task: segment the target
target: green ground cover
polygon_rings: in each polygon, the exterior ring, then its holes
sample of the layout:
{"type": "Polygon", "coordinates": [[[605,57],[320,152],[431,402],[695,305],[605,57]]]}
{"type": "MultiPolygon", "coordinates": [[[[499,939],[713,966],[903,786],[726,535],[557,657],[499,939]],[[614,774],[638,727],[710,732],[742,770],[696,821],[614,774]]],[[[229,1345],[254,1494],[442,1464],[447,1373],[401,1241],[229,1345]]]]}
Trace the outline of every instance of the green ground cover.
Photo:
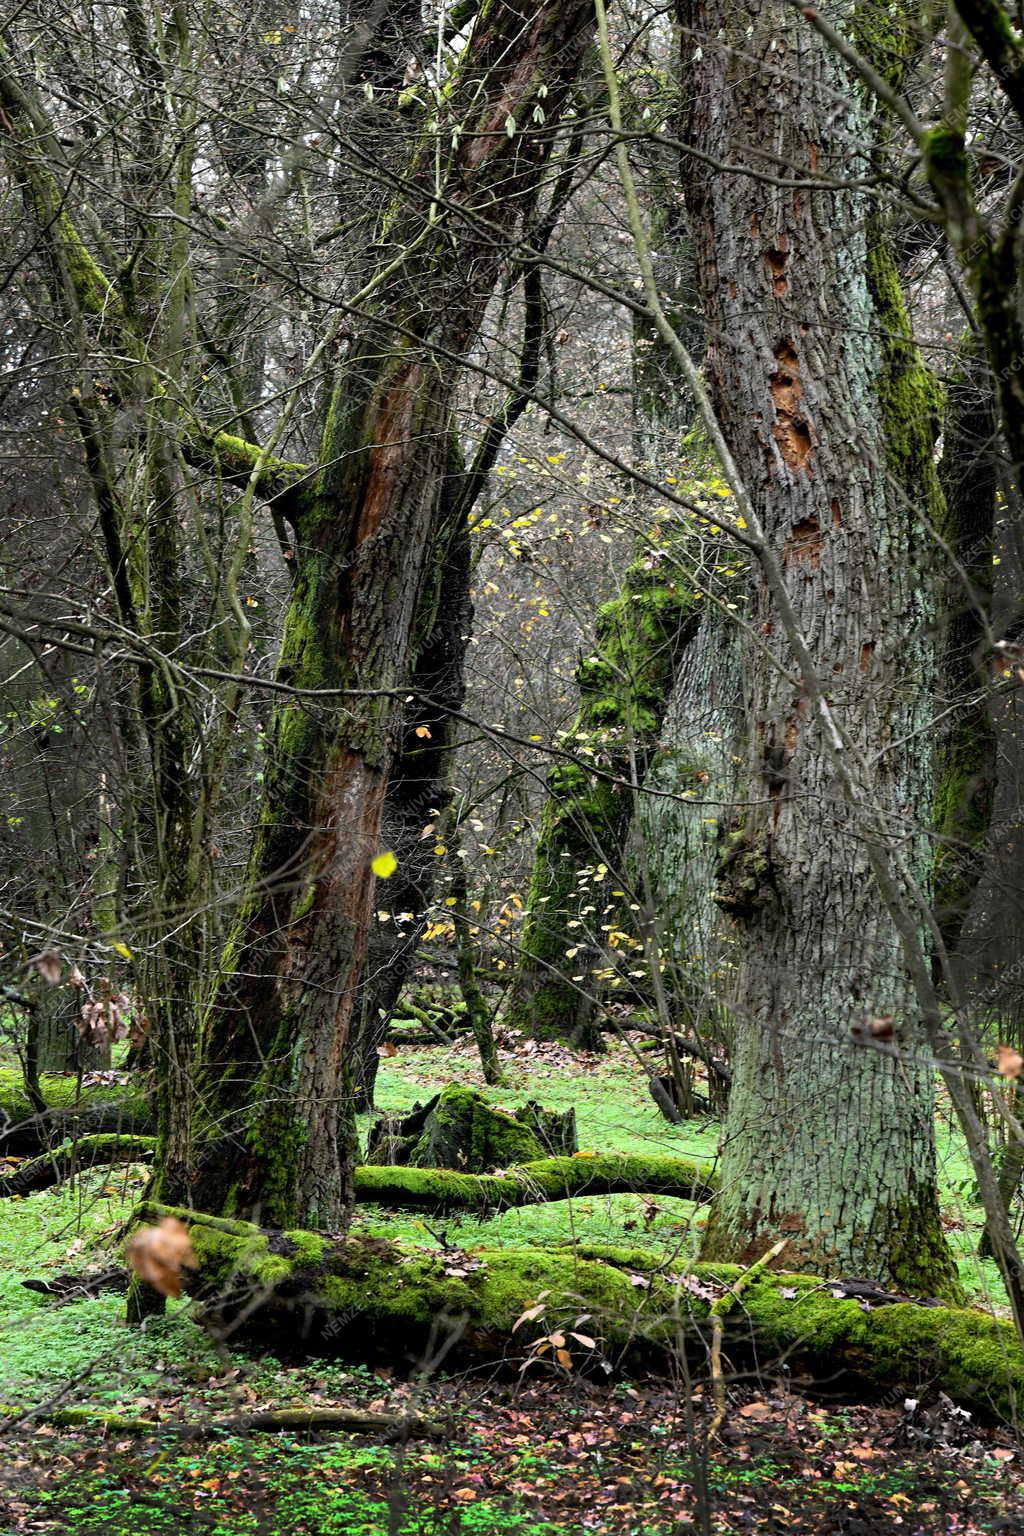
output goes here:
{"type": "MultiPolygon", "coordinates": [[[[434,1413],[439,1398],[453,1428],[448,1445],[417,1443],[399,1451],[346,1436],[225,1437],[210,1443],[172,1437],[143,1442],[41,1428],[7,1430],[8,1457],[0,1481],[0,1536],[23,1530],[131,1536],[181,1529],[236,1536],[252,1532],[381,1533],[390,1536],[552,1535],[561,1530],[684,1532],[700,1481],[694,1461],[667,1432],[664,1412],[609,1443],[582,1429],[590,1494],[573,1482],[566,1493],[565,1425],[609,1411],[572,1399],[565,1379],[552,1383],[559,1403],[521,1427],[521,1450],[497,1449],[477,1411],[481,1394],[497,1387],[473,1376],[454,1393],[436,1383],[423,1389],[434,1413]],[[590,1506],[604,1511],[589,1524],[580,1512],[590,1506]]],[[[90,1170],[62,1188],[4,1202],[0,1233],[0,1319],[3,1340],[2,1401],[8,1405],[77,1404],[191,1424],[259,1407],[336,1403],[402,1408],[418,1387],[338,1360],[285,1361],[246,1353],[210,1340],[183,1301],[139,1332],[127,1330],[118,1293],[60,1305],[21,1286],[21,1279],[108,1263],[118,1255],[121,1224],[146,1185],[144,1167],[90,1170]]],[[[695,1253],[703,1211],[689,1202],[622,1195],[519,1208],[487,1221],[464,1217],[430,1221],[362,1206],[355,1217],[360,1228],[428,1246],[618,1241],[684,1256],[695,1253]]],[[[657,1152],[712,1161],[720,1130],[711,1122],[669,1127],[654,1106],[634,1060],[619,1046],[605,1057],[561,1069],[547,1057],[515,1056],[503,1087],[485,1091],[495,1105],[517,1105],[530,1096],[555,1109],[575,1108],[581,1148],[599,1152],[657,1152]]],[[[728,1449],[705,1469],[708,1494],[727,1530],[770,1530],[737,1515],[765,1498],[780,1509],[808,1502],[808,1471],[788,1438],[789,1408],[775,1425],[783,1440],[740,1457],[728,1449]]],[[[941,1109],[938,1124],[943,1217],[972,1299],[999,1306],[1000,1292],[993,1265],[975,1257],[981,1219],[962,1142],[941,1109]]],[[[813,1500],[869,1505],[896,1521],[905,1499],[923,1499],[925,1468],[903,1453],[882,1463],[837,1453],[831,1472],[814,1474],[813,1500]]],[[[379,1107],[404,1110],[448,1080],[483,1087],[473,1052],[460,1046],[407,1048],[381,1064],[379,1107]]],[[[968,1479],[973,1498],[990,1499],[992,1521],[961,1529],[996,1530],[1014,1468],[981,1453],[968,1479]]],[[[929,1497],[945,1520],[959,1495],[952,1465],[945,1483],[935,1468],[929,1497]]],[[[855,1432],[839,1416],[818,1426],[842,1444],[855,1432]]],[[[606,1400],[622,1407],[622,1383],[606,1400]]]]}

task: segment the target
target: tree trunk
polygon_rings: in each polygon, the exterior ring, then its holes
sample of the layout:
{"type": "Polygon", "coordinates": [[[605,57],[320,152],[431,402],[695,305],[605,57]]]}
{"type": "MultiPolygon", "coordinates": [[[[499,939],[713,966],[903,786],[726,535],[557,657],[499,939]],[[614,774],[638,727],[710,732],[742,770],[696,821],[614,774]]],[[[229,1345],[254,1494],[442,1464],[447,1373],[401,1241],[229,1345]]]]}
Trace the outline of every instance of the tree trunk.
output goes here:
{"type": "Polygon", "coordinates": [[[451,797],[448,780],[456,727],[449,710],[461,708],[465,695],[464,662],[466,641],[472,625],[469,534],[456,493],[459,478],[453,473],[446,482],[450,506],[443,520],[432,588],[419,623],[429,631],[415,663],[402,729],[402,744],[390,775],[381,834],[382,844],[397,856],[396,874],[378,888],[377,912],[372,920],[351,1056],[355,1108],[361,1112],[373,1107],[380,1046],[414,961],[434,891],[438,863],[434,837],[423,838],[424,825],[442,815],[451,797]]]}
{"type": "MultiPolygon", "coordinates": [[[[647,782],[650,788],[671,793],[674,799],[646,795],[641,801],[640,828],[650,885],[649,902],[655,918],[657,952],[678,1029],[695,1032],[701,1041],[727,1060],[731,1052],[732,1010],[737,996],[732,952],[736,945],[727,918],[713,898],[719,855],[719,829],[729,823],[727,808],[737,794],[737,766],[745,737],[744,638],[729,613],[716,606],[705,605],[698,634],[685,652],[667,710],[659,747],[647,782]]],[[[719,590],[730,601],[739,594],[739,576],[730,575],[719,590]]],[[[746,573],[746,560],[722,560],[728,570],[746,573]]]]}
{"type": "Polygon", "coordinates": [[[479,952],[472,933],[473,926],[465,861],[458,857],[461,842],[458,818],[455,814],[449,844],[454,856],[451,884],[452,918],[455,925],[456,975],[470,1028],[479,1053],[484,1080],[488,1085],[499,1085],[503,1081],[499,1055],[493,1029],[494,1008],[488,1003],[477,974],[479,952]]]}
{"type": "MultiPolygon", "coordinates": [[[[932,463],[935,395],[911,341],[898,278],[869,202],[850,182],[868,171],[880,130],[855,76],[790,5],[683,0],[684,58],[695,88],[690,138],[719,163],[750,167],[752,174],[726,174],[684,157],[710,332],[711,381],[724,432],[783,572],[794,612],[844,730],[863,758],[882,836],[907,838],[930,818],[931,774],[919,733],[927,727],[933,676],[924,526],[939,519],[942,499],[932,463]],[[794,179],[820,177],[845,184],[827,192],[764,183],[764,153],[794,179]]],[[[865,1276],[938,1294],[956,1288],[936,1198],[932,1075],[897,934],[874,889],[861,834],[840,794],[819,722],[811,716],[765,587],[758,584],[750,616],[763,644],[750,652],[751,727],[745,800],[727,833],[716,898],[733,919],[741,968],[733,1087],[723,1148],[722,1191],[705,1236],[705,1256],[746,1259],[785,1234],[789,1266],[865,1276]],[[879,1018],[891,1019],[898,1049],[889,1056],[855,1042],[879,1018]]],[[[927,885],[929,849],[919,836],[909,852],[918,880],[927,885]]]]}
{"type": "Polygon", "coordinates": [[[344,1226],[352,1200],[337,1146],[345,1054],[375,897],[371,860],[378,851],[382,810],[396,744],[398,694],[409,686],[415,617],[431,560],[461,358],[473,343],[517,223],[530,206],[569,85],[577,72],[589,17],[587,5],[496,0],[482,8],[441,107],[442,121],[426,133],[405,175],[408,199],[398,203],[380,233],[388,256],[379,270],[371,317],[362,323],[338,376],[323,442],[323,470],[296,528],[301,560],[285,623],[277,679],[298,692],[275,709],[261,815],[235,944],[205,1038],[203,1097],[210,1135],[190,1195],[198,1208],[260,1212],[269,1223],[344,1226]],[[435,184],[437,132],[449,141],[457,125],[457,146],[448,153],[440,199],[435,184]],[[545,125],[532,118],[542,99],[545,125]]]}
{"type": "MultiPolygon", "coordinates": [[[[485,1249],[468,1256],[399,1246],[376,1238],[338,1242],[316,1233],[267,1233],[245,1224],[144,1205],[138,1216],[151,1222],[171,1213],[192,1221],[190,1236],[200,1266],[188,1289],[205,1303],[210,1323],[244,1327],[250,1335],[322,1352],[325,1346],[364,1358],[382,1354],[391,1362],[400,1350],[413,1362],[442,1335],[454,1347],[451,1359],[501,1360],[516,1368],[554,1328],[570,1329],[581,1308],[591,1316],[586,1329],[597,1345],[569,1340],[574,1369],[650,1366],[678,1372],[680,1342],[692,1343],[700,1362],[706,1361],[709,1308],[744,1275],[734,1264],[697,1265],[682,1281],[651,1251],[586,1244],[557,1249],[485,1249]]],[[[813,1381],[847,1375],[869,1387],[908,1396],[925,1383],[980,1412],[1014,1423],[1024,1380],[1024,1358],[1010,1323],[978,1311],[909,1303],[907,1297],[850,1280],[825,1289],[812,1276],[772,1274],[749,1277],[742,1301],[724,1320],[729,1354],[765,1366],[780,1360],[807,1370],[813,1381]]]]}
{"type": "Polygon", "coordinates": [[[947,949],[954,955],[985,860],[985,846],[991,820],[996,768],[995,741],[988,697],[984,695],[989,673],[982,660],[986,617],[991,607],[997,483],[998,426],[991,380],[977,345],[969,338],[963,348],[960,368],[949,383],[943,429],[943,454],[940,473],[947,514],[942,532],[959,569],[947,572],[942,595],[943,631],[937,707],[954,711],[939,734],[935,802],[935,911],[947,949]]]}

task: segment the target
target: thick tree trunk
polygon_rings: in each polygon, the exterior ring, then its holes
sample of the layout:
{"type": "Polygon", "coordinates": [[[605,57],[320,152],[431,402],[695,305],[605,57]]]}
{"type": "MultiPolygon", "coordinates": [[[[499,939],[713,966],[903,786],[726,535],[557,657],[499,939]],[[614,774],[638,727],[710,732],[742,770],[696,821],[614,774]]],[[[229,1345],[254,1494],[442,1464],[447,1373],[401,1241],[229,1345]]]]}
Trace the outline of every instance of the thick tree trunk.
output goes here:
{"type": "Polygon", "coordinates": [[[460,359],[476,335],[516,224],[528,209],[583,48],[588,6],[495,0],[483,6],[436,123],[425,134],[405,177],[411,195],[397,205],[381,232],[386,254],[373,297],[374,318],[362,325],[338,378],[324,440],[324,467],[296,531],[301,560],[285,623],[277,679],[300,691],[275,711],[261,817],[234,949],[206,1036],[203,1094],[210,1136],[191,1191],[191,1202],[205,1209],[258,1210],[270,1222],[342,1226],[352,1201],[338,1146],[345,1052],[365,956],[383,805],[396,744],[396,693],[408,687],[416,613],[431,560],[460,359]],[[440,202],[435,183],[437,133],[447,146],[440,202]],[[545,126],[532,120],[542,99],[545,126]]]}
{"type": "MultiPolygon", "coordinates": [[[[729,821],[727,806],[736,799],[738,769],[745,737],[744,638],[731,615],[718,606],[705,604],[699,632],[684,654],[668,707],[659,747],[647,783],[653,789],[672,792],[672,799],[646,795],[641,802],[640,826],[657,928],[657,945],[676,1026],[685,1034],[694,1030],[705,1045],[727,1059],[731,1051],[732,1011],[736,998],[736,977],[731,952],[736,945],[726,916],[713,899],[716,867],[720,856],[719,829],[729,821]]],[[[719,596],[733,602],[747,562],[725,556],[720,564],[733,574],[720,579],[719,596]]]]}
{"type": "Polygon", "coordinates": [[[985,618],[991,607],[997,484],[998,428],[992,382],[975,342],[967,340],[959,369],[949,383],[943,429],[943,454],[940,472],[947,514],[942,532],[959,569],[947,572],[942,595],[942,648],[937,705],[953,712],[940,729],[937,754],[935,806],[935,911],[948,951],[955,952],[985,860],[985,846],[991,820],[996,771],[995,739],[986,688],[988,669],[984,666],[985,618]]]}
{"type": "MultiPolygon", "coordinates": [[[[789,4],[685,0],[683,56],[695,85],[691,138],[719,163],[749,167],[753,174],[726,174],[684,158],[709,318],[711,378],[722,427],[783,572],[793,609],[842,727],[867,766],[881,836],[908,839],[930,817],[931,775],[920,732],[927,728],[933,673],[924,524],[940,517],[941,498],[932,461],[934,394],[910,337],[898,278],[866,198],[850,182],[868,171],[880,130],[855,76],[789,4]],[[845,183],[836,191],[771,185],[759,178],[766,154],[796,180],[821,177],[845,183]]],[[[757,585],[751,617],[763,644],[750,655],[751,729],[746,804],[727,833],[716,898],[734,920],[741,969],[733,1088],[723,1148],[721,1193],[706,1234],[705,1256],[743,1259],[788,1235],[787,1264],[829,1273],[853,1273],[936,1294],[956,1287],[936,1199],[932,1077],[896,932],[874,889],[861,834],[839,792],[818,721],[812,718],[765,588],[757,585]],[[876,1018],[891,1018],[898,1049],[890,1056],[855,1043],[876,1018]]],[[[918,837],[909,856],[920,882],[928,883],[929,847],[918,837]]]]}
{"type": "Polygon", "coordinates": [[[370,927],[365,972],[360,991],[358,1025],[351,1054],[354,1104],[359,1112],[373,1107],[379,1052],[400,995],[410,973],[434,891],[438,859],[434,851],[436,838],[423,838],[424,826],[441,816],[451,797],[448,779],[456,728],[449,710],[461,708],[465,692],[464,669],[465,646],[472,624],[469,535],[458,500],[459,477],[453,473],[446,482],[449,504],[442,521],[432,587],[419,622],[429,630],[417,656],[410,687],[412,702],[405,707],[400,750],[390,776],[381,831],[382,845],[395,853],[398,868],[388,882],[379,886],[377,908],[370,927]]]}

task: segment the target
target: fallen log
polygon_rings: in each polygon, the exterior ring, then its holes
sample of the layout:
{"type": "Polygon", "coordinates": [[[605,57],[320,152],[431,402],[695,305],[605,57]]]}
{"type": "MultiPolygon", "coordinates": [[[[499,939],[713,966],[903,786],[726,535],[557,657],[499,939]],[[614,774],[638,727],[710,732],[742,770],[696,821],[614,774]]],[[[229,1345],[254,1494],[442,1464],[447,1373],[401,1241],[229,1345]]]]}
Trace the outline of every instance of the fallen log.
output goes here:
{"type": "Polygon", "coordinates": [[[91,1428],[119,1434],[176,1434],[191,1438],[208,1438],[254,1432],[280,1432],[307,1433],[331,1430],[382,1435],[385,1439],[438,1438],[445,1432],[440,1423],[415,1414],[392,1414],[378,1411],[344,1408],[292,1408],[276,1409],[198,1422],[185,1420],[149,1419],[86,1408],[51,1409],[42,1411],[0,1405],[0,1424],[5,1420],[7,1429],[41,1423],[57,1428],[91,1428]]]}
{"type": "MultiPolygon", "coordinates": [[[[714,1175],[706,1165],[672,1157],[581,1154],[536,1160],[494,1174],[472,1175],[451,1170],[369,1165],[356,1168],[354,1178],[356,1201],[395,1209],[444,1215],[462,1211],[482,1218],[511,1209],[581,1196],[600,1196],[625,1193],[703,1202],[713,1193],[714,1175]]],[[[86,1167],[151,1159],[155,1150],[155,1138],[134,1136],[91,1136],[26,1162],[0,1178],[0,1198],[26,1195],[53,1186],[86,1167]]]]}
{"type": "Polygon", "coordinates": [[[484,1214],[579,1196],[597,1196],[627,1193],[705,1201],[714,1188],[714,1177],[707,1165],[667,1156],[579,1155],[534,1160],[497,1173],[476,1175],[441,1169],[388,1166],[362,1166],[355,1170],[356,1201],[402,1209],[440,1214],[462,1211],[484,1214]]]}
{"type": "Polygon", "coordinates": [[[0,1175],[0,1197],[24,1196],[60,1183],[85,1169],[102,1164],[114,1164],[148,1160],[154,1155],[156,1144],[155,1137],[111,1134],[97,1134],[84,1137],[24,1162],[8,1173],[0,1175]]]}
{"type": "MultiPolygon", "coordinates": [[[[138,1208],[137,1221],[155,1222],[170,1214],[187,1221],[199,1268],[187,1284],[213,1325],[231,1333],[362,1355],[385,1354],[393,1361],[421,1362],[425,1350],[448,1338],[453,1357],[488,1358],[520,1364],[536,1333],[567,1326],[581,1313],[589,1314],[586,1332],[596,1341],[594,1350],[571,1342],[577,1369],[599,1358],[613,1367],[641,1364],[671,1369],[680,1341],[709,1349],[713,1303],[746,1272],[736,1265],[670,1266],[647,1251],[589,1244],[558,1248],[425,1249],[364,1236],[337,1239],[313,1232],[268,1232],[246,1223],[148,1204],[138,1208]]],[[[941,1389],[962,1406],[1011,1421],[1024,1391],[1024,1356],[1009,1323],[979,1311],[905,1302],[873,1306],[865,1298],[846,1299],[821,1278],[773,1272],[757,1275],[722,1321],[728,1358],[769,1368],[783,1360],[834,1386],[842,1381],[875,1391],[894,1388],[911,1395],[941,1389]]]]}
{"type": "Polygon", "coordinates": [[[57,1304],[66,1304],[90,1298],[109,1290],[127,1291],[132,1273],[123,1265],[114,1265],[98,1270],[66,1273],[43,1278],[31,1277],[20,1280],[20,1284],[32,1292],[48,1296],[57,1304]]]}
{"type": "Polygon", "coordinates": [[[0,1068],[0,1156],[36,1156],[54,1144],[70,1138],[101,1134],[150,1135],[155,1129],[152,1108],[144,1086],[137,1083],[100,1082],[80,1088],[76,1075],[42,1074],[39,1085],[47,1108],[37,1114],[25,1089],[20,1070],[0,1068]]]}

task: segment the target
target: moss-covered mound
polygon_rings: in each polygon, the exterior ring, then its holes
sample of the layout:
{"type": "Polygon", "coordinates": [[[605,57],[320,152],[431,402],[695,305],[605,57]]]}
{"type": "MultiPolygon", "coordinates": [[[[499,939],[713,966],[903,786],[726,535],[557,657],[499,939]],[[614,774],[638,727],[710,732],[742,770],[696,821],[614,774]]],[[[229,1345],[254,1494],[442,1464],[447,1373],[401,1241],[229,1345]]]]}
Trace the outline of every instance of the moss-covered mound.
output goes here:
{"type": "Polygon", "coordinates": [[[366,1162],[426,1169],[449,1169],[476,1175],[542,1159],[550,1151],[576,1151],[575,1120],[571,1110],[566,1116],[547,1112],[531,1101],[512,1115],[491,1105],[479,1092],[452,1083],[424,1105],[417,1105],[407,1115],[383,1115],[370,1130],[366,1162]]]}
{"type": "MultiPolygon", "coordinates": [[[[742,1272],[733,1265],[699,1265],[685,1273],[643,1251],[596,1246],[459,1251],[415,1248],[367,1237],[339,1240],[308,1232],[269,1233],[247,1224],[144,1205],[138,1215],[147,1222],[172,1213],[188,1221],[199,1267],[191,1286],[213,1318],[295,1345],[368,1353],[379,1347],[412,1363],[450,1336],[457,1354],[520,1361],[540,1335],[589,1313],[585,1334],[596,1339],[596,1349],[569,1339],[575,1366],[598,1354],[613,1366],[640,1361],[669,1366],[681,1340],[706,1346],[710,1304],[742,1272]],[[540,1311],[515,1326],[534,1307],[540,1311]]],[[[981,1312],[901,1303],[864,1309],[858,1300],[835,1299],[827,1282],[811,1277],[770,1273],[753,1282],[726,1318],[726,1350],[733,1360],[754,1358],[763,1369],[780,1357],[807,1368],[815,1378],[914,1393],[941,1388],[959,1404],[1010,1420],[1024,1389],[1024,1357],[1010,1325],[981,1312]]]]}

